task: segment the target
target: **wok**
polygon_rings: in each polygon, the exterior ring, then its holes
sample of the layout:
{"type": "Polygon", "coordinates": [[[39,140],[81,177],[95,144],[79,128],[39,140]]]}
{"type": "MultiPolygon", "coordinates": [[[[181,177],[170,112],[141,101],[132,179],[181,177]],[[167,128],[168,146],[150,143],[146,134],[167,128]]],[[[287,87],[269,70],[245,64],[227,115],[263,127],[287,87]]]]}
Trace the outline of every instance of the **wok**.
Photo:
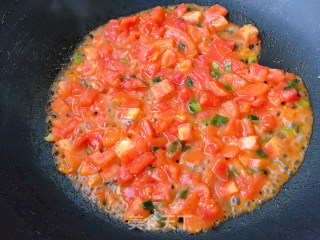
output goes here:
{"type": "Polygon", "coordinates": [[[297,73],[303,78],[310,93],[315,120],[313,134],[305,160],[297,174],[285,185],[276,198],[263,205],[261,209],[224,223],[218,227],[194,236],[186,233],[146,233],[136,230],[128,230],[128,226],[100,212],[88,203],[85,199],[72,185],[67,178],[57,171],[51,152],[51,145],[42,139],[46,134],[45,114],[50,86],[61,69],[68,61],[73,50],[88,32],[111,19],[130,14],[159,5],[177,4],[183,1],[155,0],[142,1],[136,0],[122,0],[112,1],[84,0],[10,1],[2,0],[0,4],[0,180],[0,239],[7,239],[217,239],[320,239],[320,233],[320,152],[319,115],[320,89],[317,77],[320,73],[320,1],[279,0],[267,1],[260,0],[224,1],[192,1],[202,5],[220,4],[229,10],[229,19],[238,24],[254,23],[259,29],[263,44],[261,64],[297,73]]]}

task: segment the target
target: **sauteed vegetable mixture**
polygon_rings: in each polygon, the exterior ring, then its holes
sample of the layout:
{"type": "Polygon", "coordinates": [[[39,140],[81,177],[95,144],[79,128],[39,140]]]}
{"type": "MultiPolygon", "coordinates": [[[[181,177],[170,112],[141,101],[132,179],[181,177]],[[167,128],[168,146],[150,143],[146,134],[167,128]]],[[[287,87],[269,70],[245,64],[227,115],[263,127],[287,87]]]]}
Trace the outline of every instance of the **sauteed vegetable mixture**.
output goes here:
{"type": "Polygon", "coordinates": [[[71,62],[59,76],[52,87],[51,106],[48,112],[49,133],[45,140],[53,142],[58,170],[70,177],[77,187],[102,210],[128,222],[131,227],[150,230],[165,230],[176,229],[196,233],[244,212],[253,210],[277,194],[280,188],[301,164],[311,135],[313,119],[307,91],[298,75],[258,64],[261,42],[258,37],[258,29],[250,24],[239,27],[226,20],[227,9],[219,5],[208,7],[182,4],[164,9],[160,6],[131,16],[113,20],[90,33],[75,52],[71,62]]]}

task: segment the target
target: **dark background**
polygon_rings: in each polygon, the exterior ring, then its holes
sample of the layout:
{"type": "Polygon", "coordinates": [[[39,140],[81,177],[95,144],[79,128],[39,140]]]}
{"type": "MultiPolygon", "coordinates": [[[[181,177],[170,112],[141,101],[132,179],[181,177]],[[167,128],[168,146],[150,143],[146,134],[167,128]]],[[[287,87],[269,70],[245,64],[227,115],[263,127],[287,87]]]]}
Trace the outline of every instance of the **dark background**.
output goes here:
{"type": "Polygon", "coordinates": [[[48,91],[53,80],[65,63],[69,62],[69,57],[75,47],[88,32],[109,20],[159,5],[165,5],[180,2],[159,0],[137,1],[121,0],[113,1],[83,0],[11,1],[1,0],[0,5],[0,182],[0,239],[170,239],[320,239],[320,224],[319,103],[320,99],[318,74],[320,76],[320,1],[276,0],[272,1],[254,0],[196,1],[200,4],[208,6],[218,2],[229,10],[229,19],[238,24],[254,23],[259,29],[263,45],[261,64],[298,73],[305,81],[310,93],[315,116],[314,131],[306,159],[298,173],[287,183],[276,198],[263,205],[260,210],[229,221],[208,232],[194,236],[186,234],[168,233],[144,233],[137,231],[129,231],[127,226],[110,218],[94,209],[72,186],[70,182],[56,170],[50,151],[51,145],[43,141],[46,132],[45,113],[48,91]]]}

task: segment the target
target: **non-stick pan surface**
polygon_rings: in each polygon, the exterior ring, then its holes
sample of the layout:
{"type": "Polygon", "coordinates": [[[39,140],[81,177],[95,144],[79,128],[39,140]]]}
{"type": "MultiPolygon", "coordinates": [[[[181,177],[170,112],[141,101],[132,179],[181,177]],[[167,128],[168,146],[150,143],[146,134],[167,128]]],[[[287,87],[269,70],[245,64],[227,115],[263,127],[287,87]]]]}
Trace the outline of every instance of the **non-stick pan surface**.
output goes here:
{"type": "MultiPolygon", "coordinates": [[[[76,46],[89,31],[113,18],[116,18],[159,5],[169,5],[181,1],[133,0],[58,0],[38,1],[27,0],[23,1],[0,1],[0,169],[0,239],[184,239],[320,239],[320,175],[319,124],[320,80],[316,78],[320,73],[320,0],[280,0],[266,1],[262,0],[216,1],[229,9],[229,19],[237,24],[254,23],[261,31],[263,46],[261,64],[298,73],[305,81],[310,93],[315,120],[313,134],[306,158],[300,170],[283,188],[277,197],[267,203],[259,210],[227,222],[212,230],[194,236],[183,233],[145,233],[135,230],[129,230],[125,224],[113,220],[91,206],[63,175],[57,172],[51,153],[51,145],[42,140],[46,133],[45,112],[49,88],[59,71],[69,60],[70,55],[76,46]]],[[[194,1],[203,5],[214,5],[215,1],[194,1]]]]}

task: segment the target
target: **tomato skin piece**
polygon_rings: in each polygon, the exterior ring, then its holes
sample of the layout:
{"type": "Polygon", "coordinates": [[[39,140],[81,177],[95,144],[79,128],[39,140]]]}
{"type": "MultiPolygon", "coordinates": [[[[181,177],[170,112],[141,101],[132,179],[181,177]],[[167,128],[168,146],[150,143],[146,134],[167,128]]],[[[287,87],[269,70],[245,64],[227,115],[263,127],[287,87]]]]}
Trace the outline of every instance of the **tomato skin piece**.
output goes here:
{"type": "Polygon", "coordinates": [[[265,67],[256,63],[251,63],[250,66],[250,70],[248,78],[248,81],[253,82],[262,82],[266,81],[266,80],[268,73],[268,67],[265,67]]]}
{"type": "Polygon", "coordinates": [[[268,130],[272,130],[276,128],[277,127],[277,123],[275,117],[273,115],[269,114],[264,114],[261,118],[261,124],[264,128],[268,130]]]}
{"type": "Polygon", "coordinates": [[[199,91],[198,92],[198,100],[200,105],[204,107],[216,107],[220,106],[222,101],[221,101],[220,97],[217,96],[210,91],[206,90],[201,90],[199,91]]]}
{"type": "Polygon", "coordinates": [[[191,99],[193,95],[193,91],[187,86],[185,85],[181,87],[178,92],[177,99],[178,102],[185,103],[191,99]]]}
{"type": "Polygon", "coordinates": [[[124,165],[126,166],[121,166],[118,170],[118,179],[120,184],[124,184],[130,182],[134,177],[134,175],[130,173],[128,166],[124,165]]]}
{"type": "Polygon", "coordinates": [[[121,86],[125,89],[129,91],[133,91],[134,90],[147,88],[147,87],[140,79],[136,78],[129,78],[125,80],[126,81],[121,82],[121,86]]]}
{"type": "Polygon", "coordinates": [[[56,113],[59,117],[64,115],[72,111],[70,107],[60,98],[57,99],[51,103],[51,107],[53,112],[56,113]]]}
{"type": "Polygon", "coordinates": [[[129,172],[133,174],[136,174],[141,172],[142,171],[154,161],[156,160],[156,159],[155,155],[150,152],[147,152],[143,154],[136,159],[131,162],[129,168],[129,172]]]}

